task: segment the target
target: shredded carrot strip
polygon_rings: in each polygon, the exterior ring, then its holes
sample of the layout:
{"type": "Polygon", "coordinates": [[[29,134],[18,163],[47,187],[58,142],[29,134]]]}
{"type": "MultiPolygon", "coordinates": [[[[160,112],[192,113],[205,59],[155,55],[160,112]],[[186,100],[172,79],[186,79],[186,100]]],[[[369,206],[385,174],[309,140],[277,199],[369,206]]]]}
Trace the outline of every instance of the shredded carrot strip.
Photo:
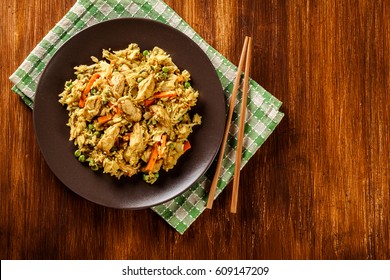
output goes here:
{"type": "Polygon", "coordinates": [[[153,104],[155,100],[154,98],[152,99],[148,99],[144,101],[144,106],[147,107],[153,104]]]}
{"type": "Polygon", "coordinates": [[[100,123],[98,124],[103,124],[107,122],[112,119],[112,116],[110,115],[103,115],[105,116],[101,116],[97,118],[98,122],[100,123]]]}
{"type": "Polygon", "coordinates": [[[172,91],[169,91],[165,92],[161,92],[155,93],[153,97],[144,101],[144,106],[147,107],[151,105],[155,102],[155,99],[163,98],[167,98],[176,96],[177,94],[176,92],[172,91]]]}
{"type": "Polygon", "coordinates": [[[114,110],[116,114],[121,114],[122,112],[122,111],[118,106],[114,106],[113,109],[114,110]]]}
{"type": "Polygon", "coordinates": [[[82,95],[79,101],[79,107],[82,108],[85,106],[86,96],[84,98],[84,95],[82,95]]]}
{"type": "Polygon", "coordinates": [[[191,145],[189,141],[188,141],[184,142],[183,152],[184,151],[185,152],[191,148],[191,145]]]}
{"type": "Polygon", "coordinates": [[[155,143],[153,146],[150,157],[147,164],[145,168],[146,171],[152,171],[157,159],[158,155],[158,143],[155,143]]]}
{"type": "Polygon", "coordinates": [[[152,97],[157,98],[164,98],[173,97],[177,95],[177,93],[173,91],[168,91],[166,92],[161,92],[154,94],[154,96],[152,97]]]}
{"type": "Polygon", "coordinates": [[[87,97],[87,95],[90,91],[94,83],[100,76],[100,74],[96,73],[94,74],[93,74],[91,78],[85,88],[83,92],[79,101],[79,107],[83,108],[85,106],[85,102],[87,97]]]}

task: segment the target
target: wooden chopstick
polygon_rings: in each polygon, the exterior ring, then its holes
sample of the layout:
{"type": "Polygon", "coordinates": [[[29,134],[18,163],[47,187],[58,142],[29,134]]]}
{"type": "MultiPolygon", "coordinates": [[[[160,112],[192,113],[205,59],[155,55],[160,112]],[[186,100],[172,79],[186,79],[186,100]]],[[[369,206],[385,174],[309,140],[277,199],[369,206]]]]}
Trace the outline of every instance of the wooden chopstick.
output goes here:
{"type": "Polygon", "coordinates": [[[217,185],[219,179],[220,171],[228,137],[231,122],[235,104],[238,88],[240,83],[241,73],[243,68],[244,62],[246,55],[249,37],[246,36],[244,42],[243,48],[241,54],[238,68],[232,93],[230,102],[228,115],[226,123],[225,130],[218,159],[217,164],[216,170],[213,178],[209,193],[208,201],[206,207],[211,210],[213,203],[216,189],[217,185]]]}
{"type": "Polygon", "coordinates": [[[249,72],[251,63],[252,49],[252,39],[253,38],[249,37],[248,48],[246,58],[246,62],[245,66],[243,87],[242,96],[242,101],[240,113],[240,118],[237,147],[235,167],[233,183],[233,190],[231,204],[231,213],[236,213],[237,209],[238,194],[240,174],[241,167],[242,153],[242,147],[244,134],[245,120],[246,110],[247,98],[249,87],[249,72]]]}

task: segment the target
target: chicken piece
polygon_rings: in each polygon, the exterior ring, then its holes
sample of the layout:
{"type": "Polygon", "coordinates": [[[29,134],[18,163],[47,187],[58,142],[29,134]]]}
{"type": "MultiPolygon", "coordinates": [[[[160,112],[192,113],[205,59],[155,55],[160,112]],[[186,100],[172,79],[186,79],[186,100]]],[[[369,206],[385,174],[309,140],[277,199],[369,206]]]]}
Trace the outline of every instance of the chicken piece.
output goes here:
{"type": "Polygon", "coordinates": [[[155,82],[154,77],[153,75],[149,75],[149,76],[140,82],[138,86],[139,90],[136,98],[135,99],[135,100],[140,101],[144,100],[152,96],[155,86],[155,82]]]}
{"type": "Polygon", "coordinates": [[[100,71],[101,76],[102,76],[106,77],[107,71],[108,71],[111,71],[110,74],[112,71],[112,67],[113,65],[110,66],[110,65],[110,63],[105,62],[107,61],[101,60],[97,62],[99,65],[100,69],[99,73],[100,71]],[[109,69],[111,66],[111,69],[109,70],[109,69]]]}
{"type": "Polygon", "coordinates": [[[122,73],[114,72],[111,79],[112,87],[113,94],[115,98],[119,98],[122,97],[125,85],[125,78],[122,73]]]}
{"type": "Polygon", "coordinates": [[[113,147],[118,136],[120,132],[120,124],[115,124],[117,125],[112,126],[107,129],[106,130],[104,134],[100,140],[97,145],[98,148],[106,152],[109,152],[112,147],[113,147]]]}
{"type": "Polygon", "coordinates": [[[84,114],[85,118],[87,121],[91,121],[93,117],[97,115],[99,112],[102,104],[100,95],[96,95],[98,96],[91,96],[86,99],[84,110],[84,114]]]}
{"type": "Polygon", "coordinates": [[[131,97],[126,96],[118,99],[118,107],[127,115],[126,118],[126,119],[130,121],[137,122],[141,120],[142,116],[142,111],[134,105],[130,98],[131,97]]]}
{"type": "Polygon", "coordinates": [[[133,128],[133,130],[130,136],[130,140],[129,148],[134,151],[139,152],[143,150],[145,148],[146,144],[143,140],[144,130],[142,126],[138,123],[136,123],[133,128]]]}
{"type": "Polygon", "coordinates": [[[102,66],[102,70],[105,69],[104,74],[104,76],[108,82],[111,79],[113,71],[114,66],[114,62],[110,62],[109,65],[107,62],[106,64],[103,68],[102,66]]]}
{"type": "Polygon", "coordinates": [[[138,73],[128,72],[126,72],[125,78],[128,85],[130,89],[136,88],[138,84],[137,83],[137,79],[138,73]]]}
{"type": "Polygon", "coordinates": [[[169,76],[168,80],[161,82],[159,90],[162,91],[167,91],[174,90],[176,88],[175,83],[176,85],[176,81],[178,78],[178,76],[173,74],[169,76]]]}
{"type": "Polygon", "coordinates": [[[158,47],[154,47],[151,54],[150,59],[150,60],[155,61],[160,65],[168,65],[166,66],[174,65],[172,61],[172,58],[162,49],[158,47]]]}
{"type": "Polygon", "coordinates": [[[114,51],[113,54],[109,54],[107,55],[116,56],[117,58],[126,59],[127,62],[131,62],[134,60],[138,59],[141,54],[140,53],[140,49],[138,45],[134,43],[130,43],[127,48],[122,50],[114,51]]]}
{"type": "Polygon", "coordinates": [[[171,126],[171,120],[166,110],[162,107],[158,105],[153,105],[149,106],[150,111],[156,116],[156,120],[164,126],[168,127],[171,126]]]}
{"type": "Polygon", "coordinates": [[[141,54],[140,51],[140,49],[138,45],[134,43],[131,43],[126,50],[127,52],[127,60],[128,58],[131,62],[132,61],[139,58],[141,54]]]}
{"type": "Polygon", "coordinates": [[[118,69],[119,71],[125,74],[125,73],[130,71],[130,69],[128,65],[124,64],[123,64],[119,66],[118,69]]]}
{"type": "Polygon", "coordinates": [[[144,138],[144,128],[137,122],[134,126],[129,140],[130,142],[124,153],[124,159],[132,165],[136,165],[138,162],[140,157],[139,154],[146,148],[147,142],[144,138]]]}

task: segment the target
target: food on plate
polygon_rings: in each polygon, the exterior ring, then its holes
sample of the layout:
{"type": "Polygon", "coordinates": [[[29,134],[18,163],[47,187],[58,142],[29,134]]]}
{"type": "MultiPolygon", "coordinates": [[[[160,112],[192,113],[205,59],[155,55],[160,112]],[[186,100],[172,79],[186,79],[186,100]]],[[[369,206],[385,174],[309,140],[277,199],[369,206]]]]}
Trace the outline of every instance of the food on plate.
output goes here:
{"type": "Polygon", "coordinates": [[[178,160],[191,146],[188,137],[193,131],[193,126],[201,124],[201,117],[198,113],[190,114],[191,109],[196,105],[199,93],[191,86],[190,73],[186,70],[181,71],[173,62],[169,54],[159,47],[155,47],[151,50],[141,50],[137,44],[132,43],[126,49],[115,51],[103,50],[102,59],[91,57],[93,63],[89,65],[80,65],[75,67],[76,78],[65,83],[64,90],[59,95],[59,101],[69,112],[69,119],[67,124],[70,128],[70,141],[73,141],[76,147],[75,155],[80,162],[87,162],[93,171],[100,170],[118,178],[125,176],[130,177],[140,173],[145,181],[152,184],[158,179],[161,169],[167,171],[173,168],[177,164],[178,160]]]}

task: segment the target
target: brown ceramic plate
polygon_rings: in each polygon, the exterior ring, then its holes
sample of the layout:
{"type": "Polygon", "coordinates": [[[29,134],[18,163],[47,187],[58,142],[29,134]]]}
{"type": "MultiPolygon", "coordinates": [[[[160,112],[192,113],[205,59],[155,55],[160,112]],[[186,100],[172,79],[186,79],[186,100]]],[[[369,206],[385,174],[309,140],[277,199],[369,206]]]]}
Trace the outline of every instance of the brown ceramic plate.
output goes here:
{"type": "Polygon", "coordinates": [[[134,18],[123,18],[100,23],[85,29],[68,40],[55,54],[46,67],[38,83],[33,112],[36,137],[42,153],[48,165],[57,177],[69,188],[82,197],[95,203],[109,207],[128,209],[139,209],[153,206],[171,199],[188,189],[192,185],[203,175],[210,166],[217,153],[222,140],[225,123],[225,101],[223,92],[220,82],[213,66],[208,58],[198,45],[183,33],[165,24],[150,20],[134,18]],[[181,157],[174,169],[168,172],[162,171],[158,180],[155,184],[151,185],[145,183],[140,176],[135,176],[118,180],[110,175],[91,171],[89,167],[80,163],[74,156],[75,146],[69,140],[69,129],[66,125],[68,117],[67,111],[58,101],[58,95],[63,89],[65,81],[74,78],[74,66],[91,63],[91,56],[101,57],[102,49],[108,49],[117,50],[126,48],[129,43],[137,43],[142,50],[159,46],[170,54],[175,64],[182,70],[187,69],[191,74],[193,87],[200,92],[198,102],[193,111],[199,113],[202,117],[202,125],[195,128],[189,139],[193,147],[181,157]]]}

